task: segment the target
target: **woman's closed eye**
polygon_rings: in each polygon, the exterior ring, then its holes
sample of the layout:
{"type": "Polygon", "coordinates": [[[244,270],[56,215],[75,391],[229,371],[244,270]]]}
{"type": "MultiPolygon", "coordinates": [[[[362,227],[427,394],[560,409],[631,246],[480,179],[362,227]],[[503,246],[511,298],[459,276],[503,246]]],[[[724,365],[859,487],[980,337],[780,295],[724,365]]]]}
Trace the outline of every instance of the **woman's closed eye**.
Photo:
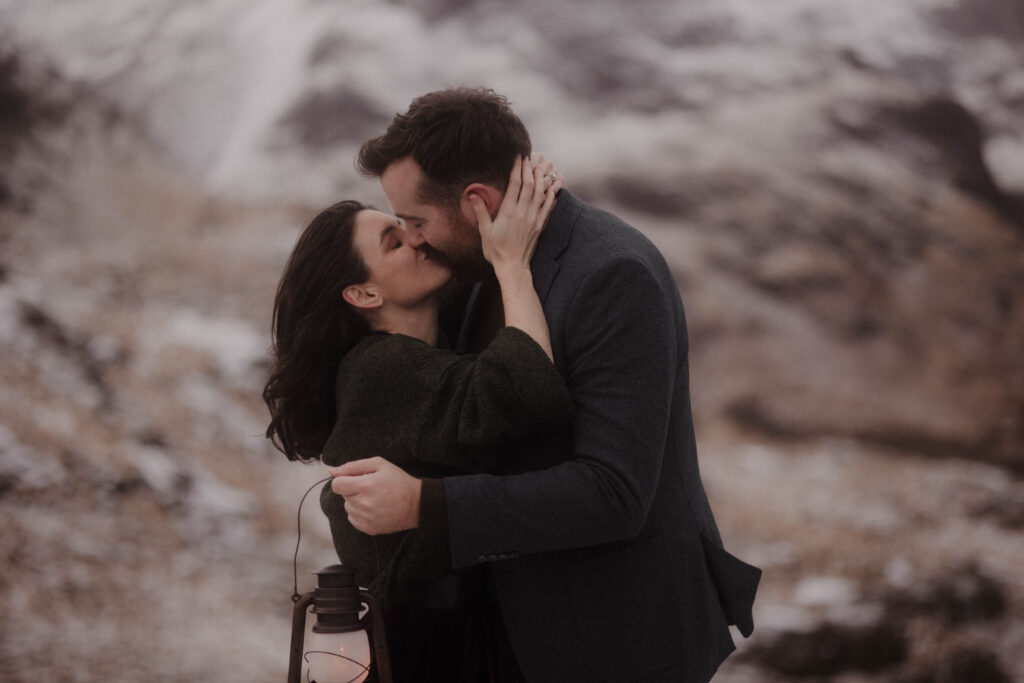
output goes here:
{"type": "Polygon", "coordinates": [[[404,242],[404,232],[400,226],[396,224],[386,229],[382,237],[382,241],[385,246],[386,250],[391,251],[400,248],[404,242]]]}

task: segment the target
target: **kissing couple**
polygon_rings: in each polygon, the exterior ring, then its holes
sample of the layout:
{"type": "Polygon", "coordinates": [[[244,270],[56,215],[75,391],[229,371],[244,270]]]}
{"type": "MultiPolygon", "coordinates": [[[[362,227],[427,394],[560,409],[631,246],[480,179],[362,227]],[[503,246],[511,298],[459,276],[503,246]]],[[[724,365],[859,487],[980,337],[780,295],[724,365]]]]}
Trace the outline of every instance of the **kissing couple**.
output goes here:
{"type": "Polygon", "coordinates": [[[505,98],[488,89],[452,88],[422,95],[381,134],[362,145],[357,162],[362,174],[379,179],[391,213],[349,200],[321,211],[302,232],[285,268],[274,303],[273,366],[263,394],[272,418],[266,434],[290,460],[322,460],[333,477],[320,496],[339,557],[382,602],[395,681],[572,683],[578,681],[707,682],[734,647],[730,624],[746,637],[753,631],[752,606],[761,571],[725,551],[699,473],[690,402],[686,321],[679,291],[663,256],[637,229],[573,196],[550,161],[532,153],[530,135],[505,98]]]}

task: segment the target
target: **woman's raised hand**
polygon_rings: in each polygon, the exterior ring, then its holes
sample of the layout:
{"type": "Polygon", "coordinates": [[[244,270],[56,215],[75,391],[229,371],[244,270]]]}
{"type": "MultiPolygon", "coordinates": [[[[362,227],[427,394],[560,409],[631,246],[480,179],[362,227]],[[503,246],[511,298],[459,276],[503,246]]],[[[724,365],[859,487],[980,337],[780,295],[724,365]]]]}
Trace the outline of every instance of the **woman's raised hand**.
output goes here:
{"type": "Polygon", "coordinates": [[[550,163],[538,155],[534,160],[516,158],[503,200],[493,221],[482,198],[472,193],[469,198],[477,217],[484,257],[492,264],[499,283],[506,326],[518,328],[528,335],[542,348],[549,359],[553,358],[549,332],[541,303],[533,285],[530,263],[539,237],[555,202],[555,196],[563,181],[550,163]]]}
{"type": "Polygon", "coordinates": [[[477,216],[484,256],[496,270],[510,266],[529,267],[537,242],[554,204],[556,193],[562,187],[563,179],[555,170],[551,162],[538,155],[534,160],[517,158],[512,169],[507,190],[495,218],[491,219],[484,201],[477,194],[471,194],[469,199],[477,216]]]}

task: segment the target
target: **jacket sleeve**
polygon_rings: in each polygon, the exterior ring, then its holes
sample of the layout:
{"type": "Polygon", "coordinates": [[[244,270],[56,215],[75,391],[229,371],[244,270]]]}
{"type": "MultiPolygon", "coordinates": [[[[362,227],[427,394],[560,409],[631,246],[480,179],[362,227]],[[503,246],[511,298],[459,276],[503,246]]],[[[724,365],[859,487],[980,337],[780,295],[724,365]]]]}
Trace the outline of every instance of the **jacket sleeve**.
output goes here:
{"type": "Polygon", "coordinates": [[[575,450],[563,462],[547,470],[500,476],[481,474],[444,479],[453,565],[456,569],[493,558],[599,544],[635,536],[643,526],[656,492],[667,435],[678,363],[685,362],[685,332],[675,290],[670,292],[644,262],[622,257],[603,265],[582,282],[568,311],[565,329],[572,331],[565,341],[565,370],[574,405],[575,450]]]}

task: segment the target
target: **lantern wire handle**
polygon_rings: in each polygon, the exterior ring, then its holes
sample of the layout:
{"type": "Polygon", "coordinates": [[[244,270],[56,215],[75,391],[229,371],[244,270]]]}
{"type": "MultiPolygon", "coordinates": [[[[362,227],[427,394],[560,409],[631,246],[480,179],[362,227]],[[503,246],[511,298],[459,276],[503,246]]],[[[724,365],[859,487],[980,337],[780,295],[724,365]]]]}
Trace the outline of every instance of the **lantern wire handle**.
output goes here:
{"type": "Polygon", "coordinates": [[[298,507],[297,520],[297,538],[295,552],[293,558],[293,578],[294,582],[292,599],[293,603],[297,603],[301,598],[297,586],[297,561],[301,539],[301,510],[307,496],[318,486],[332,479],[332,476],[328,476],[314,483],[305,493],[302,498],[298,507]]]}

